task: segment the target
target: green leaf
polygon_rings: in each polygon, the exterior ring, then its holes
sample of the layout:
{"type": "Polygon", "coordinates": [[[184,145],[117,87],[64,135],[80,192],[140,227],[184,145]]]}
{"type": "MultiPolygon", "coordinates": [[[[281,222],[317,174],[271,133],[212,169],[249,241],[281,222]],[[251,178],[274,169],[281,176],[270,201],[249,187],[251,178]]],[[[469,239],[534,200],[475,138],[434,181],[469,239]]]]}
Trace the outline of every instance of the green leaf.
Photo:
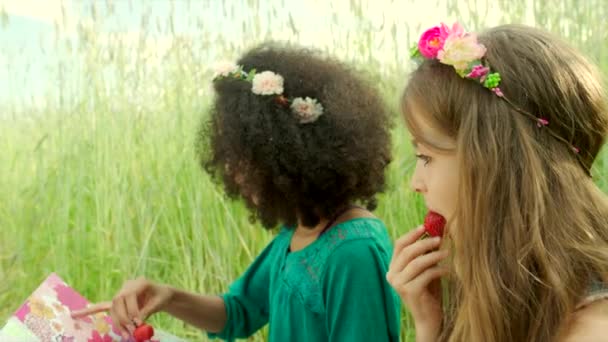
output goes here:
{"type": "Polygon", "coordinates": [[[256,74],[256,69],[254,69],[250,70],[247,74],[246,80],[250,82],[252,81],[256,74]]]}
{"type": "Polygon", "coordinates": [[[414,58],[421,57],[423,56],[421,55],[417,45],[415,45],[411,47],[410,52],[410,57],[414,58]]]}

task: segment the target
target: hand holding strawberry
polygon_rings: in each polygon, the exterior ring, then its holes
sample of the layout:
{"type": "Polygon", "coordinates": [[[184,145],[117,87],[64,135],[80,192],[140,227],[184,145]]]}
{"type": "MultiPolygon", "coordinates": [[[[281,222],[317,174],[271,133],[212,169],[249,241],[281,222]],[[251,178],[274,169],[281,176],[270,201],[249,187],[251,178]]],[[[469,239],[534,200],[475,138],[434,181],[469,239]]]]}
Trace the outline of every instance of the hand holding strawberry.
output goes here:
{"type": "Polygon", "coordinates": [[[147,341],[153,336],[154,332],[152,327],[142,322],[151,315],[164,309],[170,302],[175,292],[173,288],[163,285],[154,283],[143,278],[138,279],[127,281],[112,301],[103,302],[92,305],[87,308],[72,313],[72,318],[79,318],[102,312],[107,311],[112,319],[113,324],[119,331],[126,341],[132,334],[137,342],[147,341]]]}
{"type": "Polygon", "coordinates": [[[441,329],[443,314],[441,294],[441,277],[447,273],[447,268],[438,264],[449,255],[446,250],[439,250],[446,222],[442,216],[430,211],[425,218],[424,225],[414,229],[396,241],[392,258],[387,275],[387,280],[400,296],[412,315],[415,324],[417,341],[435,341],[441,329]]]}

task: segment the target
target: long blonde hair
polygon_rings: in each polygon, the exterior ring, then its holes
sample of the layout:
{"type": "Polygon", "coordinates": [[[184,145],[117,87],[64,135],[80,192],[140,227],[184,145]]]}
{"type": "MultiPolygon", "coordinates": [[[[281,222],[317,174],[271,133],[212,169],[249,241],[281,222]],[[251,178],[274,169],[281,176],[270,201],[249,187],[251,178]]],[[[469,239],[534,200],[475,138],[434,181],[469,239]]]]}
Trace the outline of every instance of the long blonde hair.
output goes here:
{"type": "Polygon", "coordinates": [[[587,175],[608,134],[608,107],[598,70],[571,46],[541,30],[519,25],[505,25],[486,31],[478,39],[487,47],[486,62],[502,76],[501,89],[512,103],[508,103],[474,82],[459,77],[452,68],[432,60],[425,60],[412,75],[403,95],[404,115],[413,135],[419,134],[411,110],[412,104],[424,110],[430,123],[456,140],[460,166],[458,229],[451,230],[454,276],[449,280],[442,341],[549,341],[555,338],[568,317],[593,281],[607,281],[608,267],[608,199],[587,175]],[[513,106],[549,120],[552,132],[570,141],[571,145],[557,139],[513,106]],[[581,149],[578,155],[572,150],[572,145],[581,149]]]}

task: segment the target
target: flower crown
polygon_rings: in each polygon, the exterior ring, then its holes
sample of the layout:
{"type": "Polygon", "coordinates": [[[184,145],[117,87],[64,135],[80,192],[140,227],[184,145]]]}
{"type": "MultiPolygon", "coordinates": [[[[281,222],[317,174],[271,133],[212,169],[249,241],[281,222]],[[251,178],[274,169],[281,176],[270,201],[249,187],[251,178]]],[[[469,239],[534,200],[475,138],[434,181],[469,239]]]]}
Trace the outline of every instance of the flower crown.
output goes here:
{"type": "Polygon", "coordinates": [[[264,71],[258,74],[255,68],[246,73],[241,66],[231,62],[220,62],[215,65],[215,71],[213,76],[213,80],[224,78],[234,78],[249,82],[252,84],[251,90],[254,94],[264,96],[274,96],[275,103],[283,107],[289,107],[296,117],[300,124],[313,123],[323,114],[324,108],[316,99],[308,97],[302,98],[303,97],[289,98],[283,94],[284,89],[283,86],[284,80],[282,76],[271,71],[264,71]]]}
{"type": "Polygon", "coordinates": [[[451,65],[460,77],[474,81],[493,92],[497,96],[505,101],[517,111],[535,121],[539,128],[544,127],[552,136],[568,145],[577,156],[578,161],[590,175],[589,169],[580,158],[580,149],[564,138],[549,128],[549,120],[544,117],[538,117],[522,109],[516,105],[505,96],[499,86],[502,78],[498,72],[493,72],[483,59],[487,51],[485,46],[477,41],[477,34],[466,32],[460,24],[456,22],[450,27],[443,23],[427,30],[422,34],[418,42],[411,50],[411,57],[418,60],[422,58],[437,60],[442,64],[451,65]]]}
{"type": "Polygon", "coordinates": [[[484,45],[478,43],[476,33],[466,33],[460,24],[456,23],[450,28],[442,22],[440,26],[429,29],[423,33],[417,45],[413,47],[411,53],[413,58],[422,57],[429,59],[437,59],[440,63],[453,66],[458,75],[464,78],[476,81],[493,92],[500,97],[504,96],[499,87],[501,77],[498,72],[491,72],[490,67],[484,64],[481,59],[486,54],[486,49],[484,45]]]}

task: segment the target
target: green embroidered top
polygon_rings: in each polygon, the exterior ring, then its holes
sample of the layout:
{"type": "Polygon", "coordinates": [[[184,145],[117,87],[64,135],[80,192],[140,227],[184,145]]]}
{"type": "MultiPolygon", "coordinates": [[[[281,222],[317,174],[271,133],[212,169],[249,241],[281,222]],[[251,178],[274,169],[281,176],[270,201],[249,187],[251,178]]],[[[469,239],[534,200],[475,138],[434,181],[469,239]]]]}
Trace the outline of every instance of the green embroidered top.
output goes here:
{"type": "Polygon", "coordinates": [[[254,261],[242,276],[230,286],[229,291],[223,295],[227,312],[227,323],[220,333],[207,335],[228,340],[248,337],[269,322],[269,341],[351,341],[398,341],[400,324],[400,300],[385,279],[392,252],[392,244],[383,222],[375,218],[356,218],[338,224],[303,249],[295,252],[289,251],[293,229],[284,228],[254,261]]]}

